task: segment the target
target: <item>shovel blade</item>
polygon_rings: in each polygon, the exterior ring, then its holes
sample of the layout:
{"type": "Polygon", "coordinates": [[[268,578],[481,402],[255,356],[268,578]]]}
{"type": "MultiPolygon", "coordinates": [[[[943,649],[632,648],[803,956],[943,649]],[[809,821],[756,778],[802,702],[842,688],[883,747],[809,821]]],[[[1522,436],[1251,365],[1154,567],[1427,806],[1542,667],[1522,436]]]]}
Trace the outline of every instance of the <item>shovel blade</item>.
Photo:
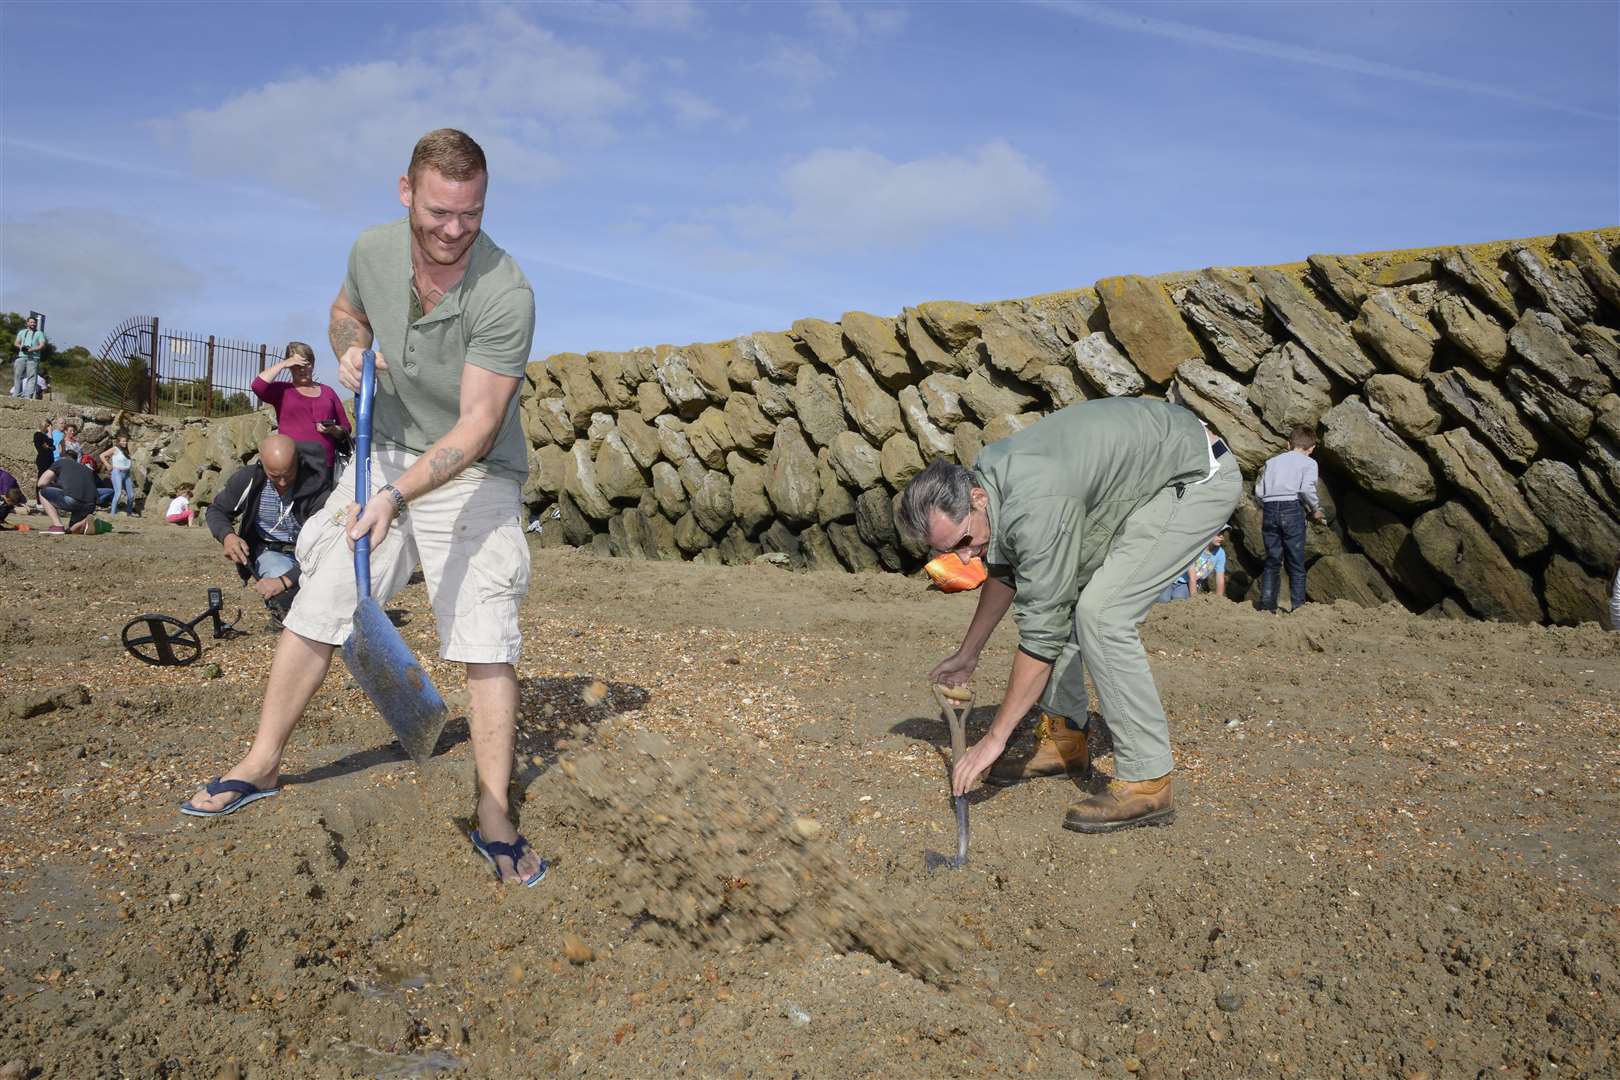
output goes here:
{"type": "Polygon", "coordinates": [[[429,759],[447,720],[447,707],[428,675],[378,603],[368,596],[357,603],[351,636],[343,645],[342,653],[348,669],[396,735],[406,752],[420,765],[429,759]]]}

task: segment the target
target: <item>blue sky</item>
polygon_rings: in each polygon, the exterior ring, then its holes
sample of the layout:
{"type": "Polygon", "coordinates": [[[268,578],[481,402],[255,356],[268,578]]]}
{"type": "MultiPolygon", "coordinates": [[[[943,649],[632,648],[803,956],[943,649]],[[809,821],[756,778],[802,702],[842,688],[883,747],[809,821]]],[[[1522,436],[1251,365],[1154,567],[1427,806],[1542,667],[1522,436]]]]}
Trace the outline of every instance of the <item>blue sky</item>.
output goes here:
{"type": "Polygon", "coordinates": [[[1620,222],[1620,4],[1383,4],[789,3],[307,4],[6,3],[0,12],[0,310],[46,310],[54,341],[92,346],[128,315],[157,314],[172,328],[269,341],[324,341],[326,313],[357,231],[401,214],[394,187],[416,137],[433,126],[462,126],[483,143],[492,163],[486,230],[520,260],[538,295],[537,353],[711,340],[857,309],[886,314],[927,299],[993,300],[1084,286],[1103,276],[1546,233],[1620,222]]]}

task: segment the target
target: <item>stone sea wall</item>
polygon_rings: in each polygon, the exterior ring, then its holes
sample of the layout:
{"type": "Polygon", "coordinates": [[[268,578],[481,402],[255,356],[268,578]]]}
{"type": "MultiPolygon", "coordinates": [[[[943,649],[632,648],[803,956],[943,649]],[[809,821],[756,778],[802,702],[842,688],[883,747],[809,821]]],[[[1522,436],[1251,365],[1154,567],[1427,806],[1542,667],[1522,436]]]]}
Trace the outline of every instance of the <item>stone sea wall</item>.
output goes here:
{"type": "MultiPolygon", "coordinates": [[[[1327,526],[1311,525],[1308,547],[1310,597],[1373,604],[1397,599],[1412,609],[1511,621],[1569,623],[1602,619],[1606,578],[1620,547],[1620,228],[1517,241],[1358,256],[1314,255],[1301,264],[1108,278],[1085,290],[996,303],[927,302],[889,318],[856,312],[720,342],[555,356],[530,364],[521,408],[532,456],[525,501],[541,523],[540,543],[580,545],[623,557],[744,563],[766,554],[809,569],[913,571],[922,559],[903,547],[893,523],[893,501],[908,479],[935,457],[971,465],[981,448],[1072,402],[1115,395],[1165,396],[1189,406],[1228,441],[1250,482],[1296,423],[1317,424],[1327,526]]],[[[166,494],[184,477],[207,485],[210,470],[248,456],[266,423],[261,417],[177,430],[143,459],[153,493],[166,494]]],[[[1238,595],[1252,588],[1262,555],[1258,506],[1246,498],[1235,513],[1231,574],[1238,595]]]]}

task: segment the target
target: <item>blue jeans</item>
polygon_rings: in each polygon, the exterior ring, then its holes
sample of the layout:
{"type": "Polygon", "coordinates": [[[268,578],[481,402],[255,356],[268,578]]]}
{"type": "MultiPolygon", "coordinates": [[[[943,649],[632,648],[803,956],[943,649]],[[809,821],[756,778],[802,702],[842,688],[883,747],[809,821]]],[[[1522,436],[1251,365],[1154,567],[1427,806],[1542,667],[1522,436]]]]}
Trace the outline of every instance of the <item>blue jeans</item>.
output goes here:
{"type": "Polygon", "coordinates": [[[290,555],[277,551],[268,549],[260,552],[254,562],[254,576],[260,578],[276,578],[286,574],[297,566],[296,560],[290,555]]]}
{"type": "Polygon", "coordinates": [[[1165,603],[1180,599],[1190,599],[1189,585],[1184,576],[1168,584],[1157,599],[1156,603],[1165,603]]]}
{"type": "Polygon", "coordinates": [[[136,498],[136,494],[130,470],[111,470],[111,477],[113,494],[110,515],[116,515],[121,497],[125,500],[126,514],[132,514],[136,498]]]}
{"type": "Polygon", "coordinates": [[[1276,611],[1280,586],[1279,568],[1285,563],[1290,581],[1292,608],[1297,609],[1306,602],[1305,538],[1306,526],[1304,507],[1296,500],[1292,502],[1263,502],[1262,533],[1266,556],[1261,583],[1259,609],[1269,611],[1276,611]]]}
{"type": "Polygon", "coordinates": [[[39,361],[36,354],[28,353],[15,358],[11,396],[33,398],[37,391],[37,380],[39,361]]]}

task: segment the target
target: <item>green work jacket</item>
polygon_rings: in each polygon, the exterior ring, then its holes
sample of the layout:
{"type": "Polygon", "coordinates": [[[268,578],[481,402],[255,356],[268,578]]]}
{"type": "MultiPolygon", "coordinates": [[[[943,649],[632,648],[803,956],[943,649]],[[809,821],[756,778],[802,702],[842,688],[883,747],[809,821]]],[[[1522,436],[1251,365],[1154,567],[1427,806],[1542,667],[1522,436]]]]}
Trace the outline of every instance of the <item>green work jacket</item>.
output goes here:
{"type": "Polygon", "coordinates": [[[1021,650],[1039,659],[1053,661],[1069,640],[1078,596],[1103,561],[1127,517],[1170,484],[1200,481],[1209,475],[1210,449],[1205,429],[1195,415],[1183,407],[1151,399],[1117,398],[1078,403],[1048,415],[1027,429],[984,447],[974,465],[975,482],[987,492],[990,535],[985,561],[989,572],[1016,590],[1013,613],[1019,629],[1021,650]]]}

